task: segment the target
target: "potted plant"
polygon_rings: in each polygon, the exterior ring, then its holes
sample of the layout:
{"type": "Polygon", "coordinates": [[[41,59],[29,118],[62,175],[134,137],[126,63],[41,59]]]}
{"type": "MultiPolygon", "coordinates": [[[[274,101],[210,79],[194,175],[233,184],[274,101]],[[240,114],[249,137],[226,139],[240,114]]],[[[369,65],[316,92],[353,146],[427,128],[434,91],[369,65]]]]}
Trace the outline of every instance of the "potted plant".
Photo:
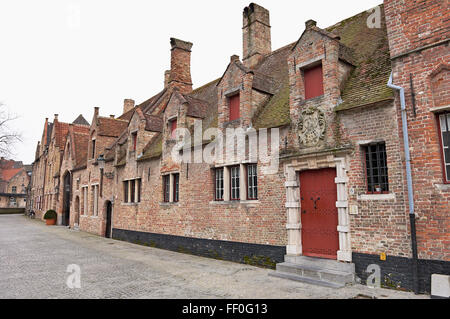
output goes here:
{"type": "Polygon", "coordinates": [[[46,225],[55,225],[57,220],[57,213],[53,210],[49,210],[45,213],[44,218],[45,221],[46,219],[46,225]]]}

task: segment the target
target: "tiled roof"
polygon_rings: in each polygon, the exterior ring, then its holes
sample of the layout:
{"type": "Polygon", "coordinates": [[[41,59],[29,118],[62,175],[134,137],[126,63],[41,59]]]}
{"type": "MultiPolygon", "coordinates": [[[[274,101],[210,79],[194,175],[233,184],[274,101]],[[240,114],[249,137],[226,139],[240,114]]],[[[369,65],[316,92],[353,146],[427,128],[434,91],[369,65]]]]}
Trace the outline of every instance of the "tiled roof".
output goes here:
{"type": "Polygon", "coordinates": [[[118,119],[123,120],[130,121],[136,109],[140,109],[141,110],[145,113],[151,108],[166,91],[166,89],[165,89],[160,92],[149,99],[145,101],[139,105],[118,117],[118,119]]]}
{"type": "Polygon", "coordinates": [[[4,181],[9,181],[17,174],[21,171],[22,171],[22,168],[11,168],[9,169],[0,169],[0,179],[4,181]]]}
{"type": "Polygon", "coordinates": [[[87,161],[88,147],[89,135],[87,134],[75,133],[74,131],[73,138],[74,138],[73,142],[73,146],[75,150],[75,167],[79,167],[85,165],[86,165],[87,161]]]}
{"type": "Polygon", "coordinates": [[[209,108],[209,103],[203,100],[199,99],[187,94],[183,94],[183,96],[188,104],[187,116],[193,117],[196,118],[205,118],[207,114],[207,112],[209,108]]]}
{"type": "Polygon", "coordinates": [[[122,133],[127,127],[129,122],[128,120],[123,120],[111,118],[102,117],[98,117],[98,135],[102,136],[111,137],[119,137],[122,133]]]}
{"type": "Polygon", "coordinates": [[[143,114],[146,120],[146,126],[145,128],[147,131],[156,132],[162,133],[163,131],[163,120],[162,116],[156,115],[143,114]]]}
{"type": "Polygon", "coordinates": [[[342,110],[375,103],[382,101],[393,99],[393,92],[387,85],[391,71],[390,55],[384,13],[382,8],[382,28],[367,28],[367,20],[370,13],[364,12],[343,21],[326,29],[340,36],[342,43],[353,50],[356,67],[347,81],[342,93],[343,103],[336,108],[336,110],[342,110]]]}
{"type": "MultiPolygon", "coordinates": [[[[154,158],[161,156],[162,152],[162,140],[163,134],[159,133],[153,137],[150,141],[144,148],[142,157],[140,157],[138,161],[141,161],[154,158]]],[[[118,161],[118,166],[122,163],[118,161]]]]}
{"type": "Polygon", "coordinates": [[[289,94],[290,93],[289,82],[287,59],[293,44],[290,44],[273,52],[262,60],[256,68],[257,72],[264,74],[269,74],[273,79],[273,85],[272,89],[273,97],[265,105],[261,105],[256,111],[253,117],[252,121],[254,128],[268,128],[286,125],[290,123],[289,94]]]}
{"type": "Polygon", "coordinates": [[[56,141],[55,146],[62,150],[65,148],[66,139],[69,129],[69,125],[70,124],[57,121],[54,122],[54,127],[55,139],[56,141]]]}
{"type": "Polygon", "coordinates": [[[89,122],[80,114],[73,122],[73,124],[81,125],[90,126],[89,122]]]}

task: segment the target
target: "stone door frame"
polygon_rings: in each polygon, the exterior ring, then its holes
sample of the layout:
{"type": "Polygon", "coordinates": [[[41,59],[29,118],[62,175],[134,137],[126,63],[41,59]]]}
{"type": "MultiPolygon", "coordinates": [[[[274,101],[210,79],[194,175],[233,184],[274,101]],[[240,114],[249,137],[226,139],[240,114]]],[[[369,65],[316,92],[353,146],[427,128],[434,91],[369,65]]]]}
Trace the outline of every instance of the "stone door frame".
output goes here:
{"type": "Polygon", "coordinates": [[[299,172],[307,170],[317,170],[325,168],[336,168],[337,176],[335,180],[337,187],[337,196],[338,200],[336,204],[338,211],[339,250],[337,253],[337,260],[343,262],[352,262],[352,258],[350,228],[350,222],[347,185],[349,180],[347,174],[347,167],[345,157],[336,157],[333,155],[324,155],[292,160],[284,166],[284,170],[286,181],[285,185],[286,189],[287,229],[288,237],[287,256],[303,256],[302,237],[302,232],[300,190],[300,185],[299,172]]]}

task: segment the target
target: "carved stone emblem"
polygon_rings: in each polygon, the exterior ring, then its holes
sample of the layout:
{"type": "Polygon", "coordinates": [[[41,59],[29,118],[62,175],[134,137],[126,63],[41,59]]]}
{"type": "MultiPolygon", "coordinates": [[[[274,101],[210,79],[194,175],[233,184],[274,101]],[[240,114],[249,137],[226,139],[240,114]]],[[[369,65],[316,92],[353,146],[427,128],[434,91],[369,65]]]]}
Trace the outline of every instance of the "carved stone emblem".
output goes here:
{"type": "Polygon", "coordinates": [[[312,147],[316,146],[319,142],[325,138],[326,124],[325,118],[325,114],[320,110],[314,106],[310,106],[301,112],[298,124],[298,133],[300,145],[308,147],[312,147]]]}

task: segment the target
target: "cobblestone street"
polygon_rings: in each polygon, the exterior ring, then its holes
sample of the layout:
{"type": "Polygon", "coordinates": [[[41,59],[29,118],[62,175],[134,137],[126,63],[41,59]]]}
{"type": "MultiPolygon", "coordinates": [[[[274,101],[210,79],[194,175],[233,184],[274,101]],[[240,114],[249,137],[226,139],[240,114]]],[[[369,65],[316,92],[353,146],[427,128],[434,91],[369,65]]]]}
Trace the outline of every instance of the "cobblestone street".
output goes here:
{"type": "Polygon", "coordinates": [[[372,289],[359,285],[338,290],[320,287],[269,277],[270,270],[165,251],[102,238],[84,233],[72,231],[62,227],[49,227],[36,220],[31,220],[19,215],[0,216],[0,298],[182,298],[196,299],[233,298],[276,298],[296,299],[313,298],[354,298],[360,295],[384,299],[389,298],[429,298],[425,296],[417,296],[413,294],[382,289],[372,289]],[[71,263],[81,266],[81,289],[69,289],[65,283],[70,274],[65,271],[71,263]]]}

